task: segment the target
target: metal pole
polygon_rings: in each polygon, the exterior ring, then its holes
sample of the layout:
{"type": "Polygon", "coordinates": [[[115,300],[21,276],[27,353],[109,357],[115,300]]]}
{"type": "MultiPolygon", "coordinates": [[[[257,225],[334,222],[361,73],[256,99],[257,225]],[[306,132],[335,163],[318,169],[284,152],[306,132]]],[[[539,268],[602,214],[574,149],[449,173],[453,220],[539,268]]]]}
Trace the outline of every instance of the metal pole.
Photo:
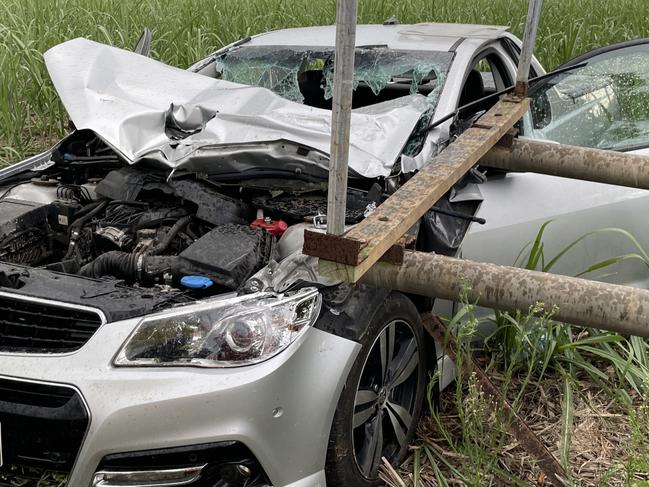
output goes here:
{"type": "Polygon", "coordinates": [[[528,80],[532,57],[536,39],[541,10],[542,0],[529,0],[528,11],[522,47],[518,67],[516,82],[515,94],[520,97],[525,97],[527,93],[528,80]]]}
{"type": "Polygon", "coordinates": [[[406,252],[402,266],[378,262],[364,276],[360,281],[378,287],[445,299],[456,300],[466,288],[469,302],[477,302],[481,306],[507,311],[526,310],[537,303],[544,303],[548,312],[555,304],[558,308],[552,319],[582,326],[604,329],[623,334],[649,337],[649,290],[635,288],[492,264],[483,263],[420,252],[406,252]]]}
{"type": "Polygon", "coordinates": [[[332,125],[330,154],[327,218],[327,232],[334,235],[341,235],[344,231],[347,189],[349,145],[350,134],[352,101],[357,9],[357,0],[337,0],[336,39],[332,111],[332,125]]]}
{"type": "Polygon", "coordinates": [[[586,148],[526,139],[514,139],[511,148],[495,147],[481,159],[480,164],[484,166],[512,171],[529,172],[643,189],[649,189],[649,156],[586,148]]]}

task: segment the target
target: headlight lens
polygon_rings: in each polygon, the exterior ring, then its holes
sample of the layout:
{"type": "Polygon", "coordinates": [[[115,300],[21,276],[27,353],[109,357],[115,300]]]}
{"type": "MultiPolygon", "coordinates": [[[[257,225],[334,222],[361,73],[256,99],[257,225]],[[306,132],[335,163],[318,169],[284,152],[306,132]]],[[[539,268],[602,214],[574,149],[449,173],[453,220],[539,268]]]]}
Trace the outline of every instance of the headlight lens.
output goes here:
{"type": "Polygon", "coordinates": [[[319,317],[321,298],[316,288],[305,288],[294,292],[280,295],[268,294],[253,297],[246,296],[189,307],[170,313],[143,319],[131,336],[127,340],[114,361],[116,366],[174,366],[233,367],[257,363],[267,359],[282,351],[319,317]]]}

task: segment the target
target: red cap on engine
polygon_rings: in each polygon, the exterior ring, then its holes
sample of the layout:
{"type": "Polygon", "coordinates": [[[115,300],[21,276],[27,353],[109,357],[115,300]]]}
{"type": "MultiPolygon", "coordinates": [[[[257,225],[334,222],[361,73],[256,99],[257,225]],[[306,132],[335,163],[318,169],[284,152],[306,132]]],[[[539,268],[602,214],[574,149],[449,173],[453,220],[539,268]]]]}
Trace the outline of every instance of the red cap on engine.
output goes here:
{"type": "Polygon", "coordinates": [[[272,220],[267,217],[265,218],[258,218],[253,221],[250,225],[251,227],[262,228],[272,235],[280,237],[287,229],[288,227],[287,223],[282,220],[272,220]]]}

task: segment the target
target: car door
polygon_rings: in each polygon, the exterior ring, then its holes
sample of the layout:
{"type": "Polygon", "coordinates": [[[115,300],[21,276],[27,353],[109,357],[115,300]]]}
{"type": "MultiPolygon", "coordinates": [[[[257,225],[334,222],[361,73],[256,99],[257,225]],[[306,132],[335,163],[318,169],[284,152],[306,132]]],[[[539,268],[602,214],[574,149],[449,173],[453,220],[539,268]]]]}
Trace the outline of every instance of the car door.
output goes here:
{"type": "MultiPolygon", "coordinates": [[[[621,228],[635,237],[649,253],[649,225],[647,219],[649,207],[649,191],[528,173],[503,173],[493,172],[481,187],[484,199],[478,216],[486,219],[486,225],[472,225],[463,243],[462,256],[475,260],[512,265],[525,245],[532,241],[543,223],[552,220],[544,235],[544,253],[547,261],[580,236],[598,229],[609,227],[621,228]]],[[[612,46],[583,55],[533,84],[530,89],[531,108],[522,123],[521,136],[567,144],[649,154],[649,39],[612,46]]],[[[567,253],[550,271],[567,275],[576,275],[595,263],[637,250],[629,238],[620,233],[604,232],[586,238],[567,253]]],[[[649,283],[649,269],[638,260],[627,260],[611,268],[592,274],[587,277],[628,285],[646,287],[649,283]]]]}

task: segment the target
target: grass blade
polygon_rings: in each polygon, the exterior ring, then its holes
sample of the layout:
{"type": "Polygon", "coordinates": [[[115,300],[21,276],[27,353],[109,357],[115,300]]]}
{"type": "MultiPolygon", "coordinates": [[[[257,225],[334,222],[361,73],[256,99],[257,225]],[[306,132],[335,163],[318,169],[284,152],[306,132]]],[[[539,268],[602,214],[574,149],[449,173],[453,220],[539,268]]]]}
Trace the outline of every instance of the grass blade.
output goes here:
{"type": "Polygon", "coordinates": [[[572,388],[570,380],[567,375],[564,378],[564,382],[562,404],[561,431],[560,444],[560,462],[566,472],[570,472],[570,460],[571,438],[573,423],[573,403],[572,388]]]}
{"type": "Polygon", "coordinates": [[[433,457],[431,453],[431,448],[427,446],[424,446],[424,449],[428,458],[429,462],[435,478],[436,482],[439,487],[449,487],[449,486],[435,459],[433,457]]]}

